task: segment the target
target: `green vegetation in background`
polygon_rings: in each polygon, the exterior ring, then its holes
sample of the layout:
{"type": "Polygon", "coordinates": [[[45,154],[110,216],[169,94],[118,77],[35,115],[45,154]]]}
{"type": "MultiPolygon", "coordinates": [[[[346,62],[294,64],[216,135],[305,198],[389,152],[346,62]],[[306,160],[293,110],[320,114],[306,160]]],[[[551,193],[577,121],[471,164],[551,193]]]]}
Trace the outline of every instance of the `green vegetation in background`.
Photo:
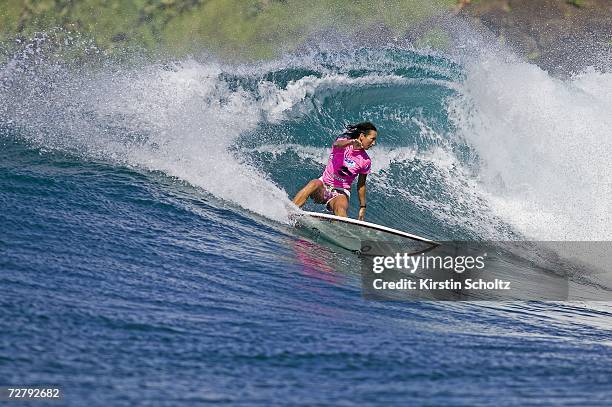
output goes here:
{"type": "Polygon", "coordinates": [[[155,43],[150,31],[145,25],[139,23],[141,16],[141,10],[148,0],[87,0],[83,1],[61,0],[8,0],[7,4],[0,6],[0,17],[3,29],[0,33],[2,42],[17,36],[30,37],[36,32],[46,32],[58,27],[62,27],[67,30],[92,36],[102,48],[111,50],[115,47],[120,46],[122,42],[132,42],[145,47],[151,47],[155,43]]]}
{"type": "Polygon", "coordinates": [[[18,27],[23,0],[4,0],[0,2],[0,39],[4,40],[5,38],[18,32],[18,27]]]}
{"type": "MultiPolygon", "coordinates": [[[[135,46],[151,50],[160,48],[176,56],[205,49],[226,57],[256,59],[272,57],[303,42],[310,36],[323,30],[331,29],[345,33],[357,33],[374,29],[381,25],[399,37],[409,28],[435,14],[451,10],[457,0],[269,0],[10,0],[4,0],[0,6],[0,40],[5,41],[19,35],[28,37],[37,31],[46,31],[54,27],[59,27],[93,37],[100,48],[111,52],[135,46]]],[[[433,33],[427,41],[429,45],[440,43],[439,34],[433,33]]]]}
{"type": "Polygon", "coordinates": [[[375,29],[382,24],[397,35],[401,35],[413,25],[437,13],[449,10],[455,4],[454,0],[421,1],[415,0],[377,1],[313,0],[262,1],[258,0],[209,0],[199,8],[195,8],[172,19],[163,28],[161,38],[166,47],[184,51],[203,45],[208,49],[226,54],[226,56],[237,56],[254,58],[271,57],[281,50],[293,48],[314,33],[331,28],[340,32],[351,33],[375,29]]]}

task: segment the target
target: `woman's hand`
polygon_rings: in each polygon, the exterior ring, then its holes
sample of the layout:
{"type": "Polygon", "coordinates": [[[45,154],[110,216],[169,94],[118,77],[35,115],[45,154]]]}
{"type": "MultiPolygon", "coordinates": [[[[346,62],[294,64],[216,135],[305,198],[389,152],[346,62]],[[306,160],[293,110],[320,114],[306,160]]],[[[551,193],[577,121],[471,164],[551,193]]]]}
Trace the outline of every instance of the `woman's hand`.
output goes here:
{"type": "Polygon", "coordinates": [[[360,207],[358,216],[358,220],[364,221],[363,220],[365,219],[366,207],[360,207]]]}

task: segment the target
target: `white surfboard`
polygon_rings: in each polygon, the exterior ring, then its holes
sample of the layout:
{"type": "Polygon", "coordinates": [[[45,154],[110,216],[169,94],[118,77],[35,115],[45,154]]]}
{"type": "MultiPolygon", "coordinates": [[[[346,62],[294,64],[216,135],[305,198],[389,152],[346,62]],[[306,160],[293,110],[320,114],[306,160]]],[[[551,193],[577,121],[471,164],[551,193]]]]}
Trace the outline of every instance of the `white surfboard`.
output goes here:
{"type": "Polygon", "coordinates": [[[376,252],[381,250],[388,251],[389,245],[398,248],[404,247],[406,251],[415,252],[424,251],[435,247],[440,244],[429,239],[402,231],[373,223],[334,215],[314,212],[302,211],[295,217],[297,225],[307,229],[312,233],[332,243],[349,250],[371,255],[387,255],[376,252]]]}

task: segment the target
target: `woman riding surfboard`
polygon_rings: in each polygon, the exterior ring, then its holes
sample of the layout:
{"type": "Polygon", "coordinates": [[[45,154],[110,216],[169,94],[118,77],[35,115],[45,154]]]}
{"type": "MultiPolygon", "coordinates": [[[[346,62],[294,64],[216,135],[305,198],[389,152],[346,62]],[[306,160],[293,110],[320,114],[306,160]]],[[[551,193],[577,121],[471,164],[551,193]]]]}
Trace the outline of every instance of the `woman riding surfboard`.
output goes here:
{"type": "Polygon", "coordinates": [[[377,128],[371,122],[363,122],[355,125],[348,125],[343,133],[333,144],[327,165],[321,177],[312,180],[299,191],[292,201],[300,208],[305,204],[309,197],[316,203],[325,204],[328,210],[341,217],[347,217],[351,185],[358,175],[358,194],[360,205],[358,220],[364,220],[366,209],[366,179],[371,169],[371,161],[366,151],[376,144],[377,128]]]}

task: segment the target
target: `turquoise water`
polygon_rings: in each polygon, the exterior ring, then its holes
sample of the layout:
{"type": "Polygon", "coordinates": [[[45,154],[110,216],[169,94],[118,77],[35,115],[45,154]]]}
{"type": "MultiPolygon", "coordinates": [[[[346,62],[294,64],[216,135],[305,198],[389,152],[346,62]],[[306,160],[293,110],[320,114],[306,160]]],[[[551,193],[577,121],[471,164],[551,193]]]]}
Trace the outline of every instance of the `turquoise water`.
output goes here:
{"type": "MultiPolygon", "coordinates": [[[[608,303],[508,302],[504,303],[378,302],[362,300],[358,259],[352,254],[302,237],[289,222],[288,200],[305,182],[320,175],[332,141],[345,124],[369,119],[379,127],[379,141],[371,151],[373,170],[368,179],[368,220],[439,240],[454,239],[610,240],[609,181],[610,75],[590,70],[562,81],[529,64],[487,53],[463,59],[411,48],[381,47],[319,51],[253,65],[232,65],[196,59],[131,65],[71,66],[18,53],[0,72],[1,257],[0,382],[13,385],[57,384],[63,387],[66,405],[164,405],[239,402],[247,404],[348,404],[497,405],[607,405],[610,399],[612,312],[608,303]]],[[[357,201],[351,201],[351,214],[355,216],[357,201]]]]}

